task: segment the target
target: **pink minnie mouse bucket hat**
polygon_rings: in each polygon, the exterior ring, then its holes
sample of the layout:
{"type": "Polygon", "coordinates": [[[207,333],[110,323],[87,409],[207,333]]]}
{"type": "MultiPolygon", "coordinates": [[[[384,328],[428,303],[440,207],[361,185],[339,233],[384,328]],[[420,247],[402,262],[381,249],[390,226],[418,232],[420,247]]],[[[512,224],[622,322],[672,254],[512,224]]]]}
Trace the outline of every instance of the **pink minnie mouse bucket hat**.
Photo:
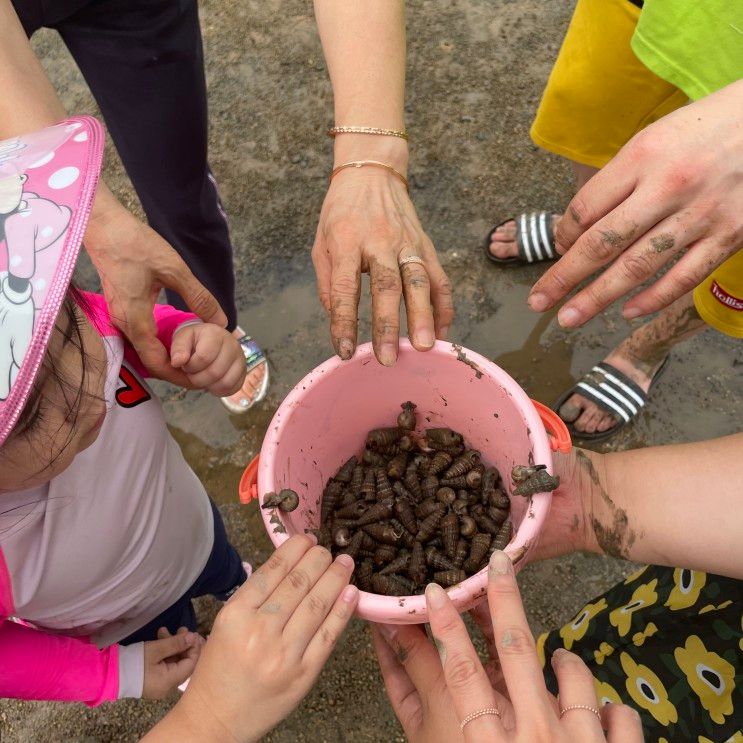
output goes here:
{"type": "Polygon", "coordinates": [[[101,164],[104,136],[102,126],[92,117],[75,117],[40,131],[0,142],[0,446],[6,441],[24,407],[46,351],[50,336],[70,282],[93,202],[101,164]]]}

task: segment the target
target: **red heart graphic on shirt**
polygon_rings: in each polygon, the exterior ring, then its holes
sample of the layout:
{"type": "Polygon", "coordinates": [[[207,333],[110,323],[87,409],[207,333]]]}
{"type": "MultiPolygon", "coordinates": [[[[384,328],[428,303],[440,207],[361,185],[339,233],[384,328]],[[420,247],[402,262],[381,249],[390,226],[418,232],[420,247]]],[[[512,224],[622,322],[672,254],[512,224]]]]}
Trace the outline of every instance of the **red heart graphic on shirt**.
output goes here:
{"type": "Polygon", "coordinates": [[[124,384],[124,386],[117,389],[115,397],[117,403],[122,407],[127,408],[131,408],[136,406],[151,399],[151,395],[144,386],[130,370],[122,366],[119,373],[119,377],[124,384]]]}

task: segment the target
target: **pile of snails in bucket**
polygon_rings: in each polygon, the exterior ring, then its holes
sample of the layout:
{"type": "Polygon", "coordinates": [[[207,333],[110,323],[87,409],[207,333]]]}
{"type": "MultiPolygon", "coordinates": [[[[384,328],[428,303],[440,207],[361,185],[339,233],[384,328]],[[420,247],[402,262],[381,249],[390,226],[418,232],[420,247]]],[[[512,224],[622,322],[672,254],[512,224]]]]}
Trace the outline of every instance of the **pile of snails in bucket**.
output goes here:
{"type": "MultiPolygon", "coordinates": [[[[328,482],[322,496],[319,528],[314,531],[320,543],[335,554],[348,553],[356,562],[353,580],[362,590],[393,597],[423,593],[426,584],[432,581],[449,588],[484,568],[494,550],[504,548],[512,537],[509,497],[504,491],[499,470],[482,463],[479,452],[467,447],[461,434],[448,428],[428,428],[423,435],[416,433],[416,405],[405,401],[395,427],[370,430],[361,459],[353,455],[328,482]]],[[[555,489],[560,480],[548,474],[543,465],[513,467],[514,494],[526,496],[555,489]]],[[[265,497],[263,507],[277,507],[285,511],[293,510],[298,502],[295,491],[285,490],[265,497]]]]}

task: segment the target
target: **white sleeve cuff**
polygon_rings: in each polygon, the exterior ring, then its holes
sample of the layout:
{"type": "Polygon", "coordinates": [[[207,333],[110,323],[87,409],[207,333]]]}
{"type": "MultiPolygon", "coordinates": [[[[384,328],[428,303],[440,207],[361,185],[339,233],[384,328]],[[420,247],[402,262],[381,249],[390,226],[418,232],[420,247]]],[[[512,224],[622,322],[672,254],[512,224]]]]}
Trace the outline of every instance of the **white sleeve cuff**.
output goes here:
{"type": "Polygon", "coordinates": [[[144,678],[144,642],[139,642],[129,645],[119,645],[118,649],[119,689],[118,698],[141,698],[143,690],[144,678]]]}

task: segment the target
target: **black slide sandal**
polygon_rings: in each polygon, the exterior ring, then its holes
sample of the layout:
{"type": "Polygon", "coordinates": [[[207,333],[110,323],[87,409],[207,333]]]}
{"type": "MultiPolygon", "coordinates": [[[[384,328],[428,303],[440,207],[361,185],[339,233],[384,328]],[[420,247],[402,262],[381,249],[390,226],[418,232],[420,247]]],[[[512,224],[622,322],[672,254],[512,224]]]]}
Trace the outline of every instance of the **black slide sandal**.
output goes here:
{"type": "Polygon", "coordinates": [[[487,258],[496,264],[510,264],[525,265],[537,262],[555,260],[560,257],[556,252],[551,222],[552,216],[550,212],[542,211],[529,214],[525,213],[516,218],[510,217],[492,228],[485,238],[484,249],[487,258]],[[518,248],[518,256],[512,256],[508,258],[500,258],[492,254],[490,247],[493,235],[497,229],[510,221],[516,221],[516,240],[518,248]]]}
{"type": "Polygon", "coordinates": [[[645,405],[650,392],[666,368],[669,356],[667,356],[653,377],[647,393],[628,377],[612,365],[605,362],[600,363],[561,396],[551,408],[559,414],[560,407],[574,394],[580,394],[595,403],[600,409],[613,415],[618,423],[606,431],[591,433],[578,431],[570,422],[564,421],[572,437],[584,441],[599,441],[610,437],[637,418],[645,405]]]}

